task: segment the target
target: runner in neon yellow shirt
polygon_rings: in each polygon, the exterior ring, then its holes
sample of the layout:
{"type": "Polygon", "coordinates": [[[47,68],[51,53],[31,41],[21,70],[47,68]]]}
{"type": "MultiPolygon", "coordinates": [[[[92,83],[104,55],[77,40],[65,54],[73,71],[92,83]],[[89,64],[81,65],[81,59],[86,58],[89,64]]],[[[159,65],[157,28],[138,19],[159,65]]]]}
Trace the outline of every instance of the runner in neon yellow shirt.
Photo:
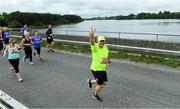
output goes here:
{"type": "Polygon", "coordinates": [[[95,43],[94,39],[94,35],[96,31],[96,29],[95,28],[91,28],[90,32],[89,33],[91,47],[92,55],[92,59],[91,68],[92,74],[93,74],[95,79],[87,79],[88,85],[89,83],[89,88],[92,88],[92,84],[97,84],[96,88],[95,89],[95,93],[94,91],[92,98],[101,101],[103,100],[99,97],[98,93],[99,95],[99,93],[102,89],[105,84],[106,81],[107,83],[107,76],[106,69],[107,65],[111,64],[110,63],[109,52],[108,48],[105,44],[105,40],[104,36],[98,36],[97,41],[99,43],[95,43]]]}

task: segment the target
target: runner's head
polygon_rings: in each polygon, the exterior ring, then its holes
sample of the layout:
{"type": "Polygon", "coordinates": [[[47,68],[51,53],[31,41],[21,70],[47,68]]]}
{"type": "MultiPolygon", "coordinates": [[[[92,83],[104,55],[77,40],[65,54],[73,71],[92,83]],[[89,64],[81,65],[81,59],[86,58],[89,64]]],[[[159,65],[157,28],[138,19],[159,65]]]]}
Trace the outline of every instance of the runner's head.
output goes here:
{"type": "Polygon", "coordinates": [[[25,38],[29,38],[30,34],[29,32],[25,32],[25,38]]]}
{"type": "Polygon", "coordinates": [[[16,42],[14,38],[10,38],[9,41],[10,44],[15,44],[16,42]]]}
{"type": "Polygon", "coordinates": [[[35,31],[34,34],[36,36],[38,36],[39,35],[37,31],[35,31]]]}
{"type": "Polygon", "coordinates": [[[103,36],[98,36],[97,41],[100,48],[104,48],[103,47],[105,43],[105,37],[103,36]]]}
{"type": "Polygon", "coordinates": [[[3,30],[6,31],[7,29],[7,27],[4,27],[3,30]]]}
{"type": "Polygon", "coordinates": [[[52,25],[49,24],[48,27],[49,29],[52,28],[52,25]]]}
{"type": "Polygon", "coordinates": [[[27,28],[27,24],[26,25],[25,23],[24,28],[27,28]]]}

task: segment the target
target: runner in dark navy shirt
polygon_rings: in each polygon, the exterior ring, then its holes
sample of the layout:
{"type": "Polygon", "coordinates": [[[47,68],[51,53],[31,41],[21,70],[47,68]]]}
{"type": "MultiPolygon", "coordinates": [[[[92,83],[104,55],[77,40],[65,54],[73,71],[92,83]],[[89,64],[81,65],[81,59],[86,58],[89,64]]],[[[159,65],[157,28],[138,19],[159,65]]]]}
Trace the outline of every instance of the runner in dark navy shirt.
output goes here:
{"type": "Polygon", "coordinates": [[[47,43],[47,48],[48,52],[51,51],[53,52],[53,48],[54,42],[52,35],[52,25],[50,25],[49,24],[48,29],[46,32],[47,41],[48,45],[47,43]]]}
{"type": "Polygon", "coordinates": [[[28,32],[29,32],[29,30],[27,26],[28,25],[24,25],[24,27],[20,29],[22,30],[20,31],[22,36],[23,39],[25,37],[25,33],[28,32]]]}

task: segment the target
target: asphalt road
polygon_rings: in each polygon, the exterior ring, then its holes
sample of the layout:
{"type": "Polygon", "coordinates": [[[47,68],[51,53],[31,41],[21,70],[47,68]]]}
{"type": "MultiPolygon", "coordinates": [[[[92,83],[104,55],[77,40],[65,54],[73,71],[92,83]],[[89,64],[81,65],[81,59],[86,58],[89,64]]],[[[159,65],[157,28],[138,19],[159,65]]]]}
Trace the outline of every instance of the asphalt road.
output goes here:
{"type": "Polygon", "coordinates": [[[123,61],[113,61],[112,66],[108,68],[107,72],[109,81],[100,95],[104,102],[99,102],[92,99],[91,96],[93,90],[88,88],[86,81],[87,78],[92,76],[89,68],[91,60],[90,56],[84,55],[77,55],[69,53],[60,52],[48,53],[44,49],[42,52],[43,63],[37,57],[33,57],[34,65],[29,65],[27,59],[25,63],[21,61],[20,66],[20,70],[25,81],[21,83],[16,81],[15,77],[10,73],[8,71],[9,64],[7,60],[1,61],[0,64],[0,89],[8,94],[26,106],[30,108],[95,108],[137,108],[173,108],[177,107],[180,108],[180,69],[175,69],[163,66],[129,62],[123,61]]]}

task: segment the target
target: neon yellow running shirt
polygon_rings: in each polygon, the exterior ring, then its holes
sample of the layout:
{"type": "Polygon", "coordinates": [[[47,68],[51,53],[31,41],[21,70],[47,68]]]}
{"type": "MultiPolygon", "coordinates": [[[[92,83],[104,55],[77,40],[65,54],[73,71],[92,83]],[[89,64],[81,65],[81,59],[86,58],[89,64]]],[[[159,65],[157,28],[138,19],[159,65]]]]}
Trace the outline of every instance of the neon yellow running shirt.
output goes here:
{"type": "Polygon", "coordinates": [[[109,51],[107,46],[104,45],[103,48],[101,48],[97,45],[99,44],[94,43],[96,44],[92,45],[91,44],[92,56],[91,70],[96,71],[105,71],[107,66],[108,60],[109,51]]]}

